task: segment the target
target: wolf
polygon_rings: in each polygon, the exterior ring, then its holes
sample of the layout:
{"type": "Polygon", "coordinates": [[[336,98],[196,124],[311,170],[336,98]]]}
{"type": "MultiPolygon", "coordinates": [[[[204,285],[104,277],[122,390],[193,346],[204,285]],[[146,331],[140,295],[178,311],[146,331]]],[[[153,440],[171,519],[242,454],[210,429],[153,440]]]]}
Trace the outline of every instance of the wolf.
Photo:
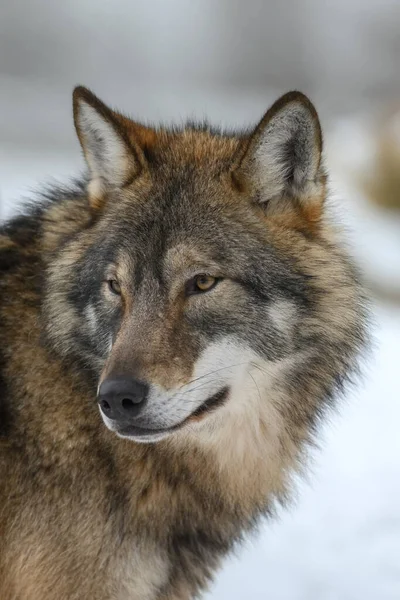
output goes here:
{"type": "Polygon", "coordinates": [[[277,100],[254,129],[228,132],[192,122],[180,127],[149,127],[105,106],[88,88],[76,87],[73,96],[74,123],[87,165],[87,174],[68,187],[46,188],[39,200],[25,206],[21,213],[0,226],[0,596],[1,600],[188,600],[202,596],[224,559],[279,504],[290,498],[294,475],[303,471],[320,424],[358,368],[368,336],[368,312],[363,285],[327,214],[328,182],[323,162],[321,125],[312,102],[300,92],[290,92],[277,100]]]}

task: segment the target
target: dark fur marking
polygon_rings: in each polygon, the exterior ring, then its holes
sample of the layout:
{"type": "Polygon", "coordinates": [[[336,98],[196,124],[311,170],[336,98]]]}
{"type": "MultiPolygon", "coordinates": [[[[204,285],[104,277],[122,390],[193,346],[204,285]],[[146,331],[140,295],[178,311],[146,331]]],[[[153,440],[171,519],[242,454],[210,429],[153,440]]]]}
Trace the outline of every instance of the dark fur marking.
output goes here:
{"type": "Polygon", "coordinates": [[[18,248],[13,247],[11,248],[5,248],[0,251],[0,272],[6,272],[14,269],[19,265],[20,261],[20,252],[18,248]]]}

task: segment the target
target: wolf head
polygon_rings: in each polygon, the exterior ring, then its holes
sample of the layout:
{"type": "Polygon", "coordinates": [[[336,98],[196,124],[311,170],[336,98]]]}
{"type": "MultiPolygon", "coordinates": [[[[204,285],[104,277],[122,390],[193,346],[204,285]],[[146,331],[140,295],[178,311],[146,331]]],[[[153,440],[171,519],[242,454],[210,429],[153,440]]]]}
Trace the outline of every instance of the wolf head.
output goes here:
{"type": "Polygon", "coordinates": [[[325,222],[326,175],[321,162],[322,138],[317,112],[307,98],[296,91],[285,95],[272,106],[253,132],[226,134],[190,124],[182,129],[152,129],[139,124],[106,107],[89,90],[79,87],[74,92],[74,121],[89,169],[85,193],[65,196],[48,209],[43,237],[48,263],[43,317],[48,342],[53,350],[96,376],[100,411],[106,426],[120,435],[149,443],[184,431],[186,435],[213,435],[233,416],[239,423],[251,419],[255,429],[279,422],[299,437],[309,430],[337,388],[353,368],[363,337],[363,316],[359,305],[361,297],[353,268],[335,244],[325,222]]]}

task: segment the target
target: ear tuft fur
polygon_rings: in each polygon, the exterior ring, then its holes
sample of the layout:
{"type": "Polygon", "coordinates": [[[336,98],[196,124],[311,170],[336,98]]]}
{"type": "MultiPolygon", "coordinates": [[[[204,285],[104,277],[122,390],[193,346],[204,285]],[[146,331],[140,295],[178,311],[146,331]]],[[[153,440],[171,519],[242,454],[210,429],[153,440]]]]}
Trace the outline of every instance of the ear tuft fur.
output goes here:
{"type": "Polygon", "coordinates": [[[116,115],[91,92],[86,88],[79,86],[73,91],[73,106],[75,127],[90,171],[90,181],[88,187],[88,193],[91,204],[96,208],[102,205],[106,193],[111,190],[122,187],[140,173],[144,165],[144,160],[139,147],[134,147],[131,140],[127,136],[116,115]]]}
{"type": "Polygon", "coordinates": [[[318,196],[324,177],[321,168],[322,134],[317,112],[308,98],[299,92],[290,92],[280,98],[267,112],[248,140],[239,151],[234,170],[237,176],[250,180],[257,190],[262,202],[286,196],[305,201],[310,197],[318,196]]]}

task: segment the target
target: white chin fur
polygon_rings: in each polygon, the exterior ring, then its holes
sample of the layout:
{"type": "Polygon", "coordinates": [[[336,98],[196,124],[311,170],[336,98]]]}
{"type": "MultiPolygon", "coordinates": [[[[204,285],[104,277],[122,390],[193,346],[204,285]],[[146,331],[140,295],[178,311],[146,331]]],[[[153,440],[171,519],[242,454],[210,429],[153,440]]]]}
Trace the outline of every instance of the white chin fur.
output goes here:
{"type": "Polygon", "coordinates": [[[128,439],[137,443],[149,444],[150,443],[156,443],[169,437],[174,433],[173,431],[169,432],[163,432],[151,434],[143,436],[125,435],[120,433],[116,431],[117,436],[123,439],[128,439]]]}

